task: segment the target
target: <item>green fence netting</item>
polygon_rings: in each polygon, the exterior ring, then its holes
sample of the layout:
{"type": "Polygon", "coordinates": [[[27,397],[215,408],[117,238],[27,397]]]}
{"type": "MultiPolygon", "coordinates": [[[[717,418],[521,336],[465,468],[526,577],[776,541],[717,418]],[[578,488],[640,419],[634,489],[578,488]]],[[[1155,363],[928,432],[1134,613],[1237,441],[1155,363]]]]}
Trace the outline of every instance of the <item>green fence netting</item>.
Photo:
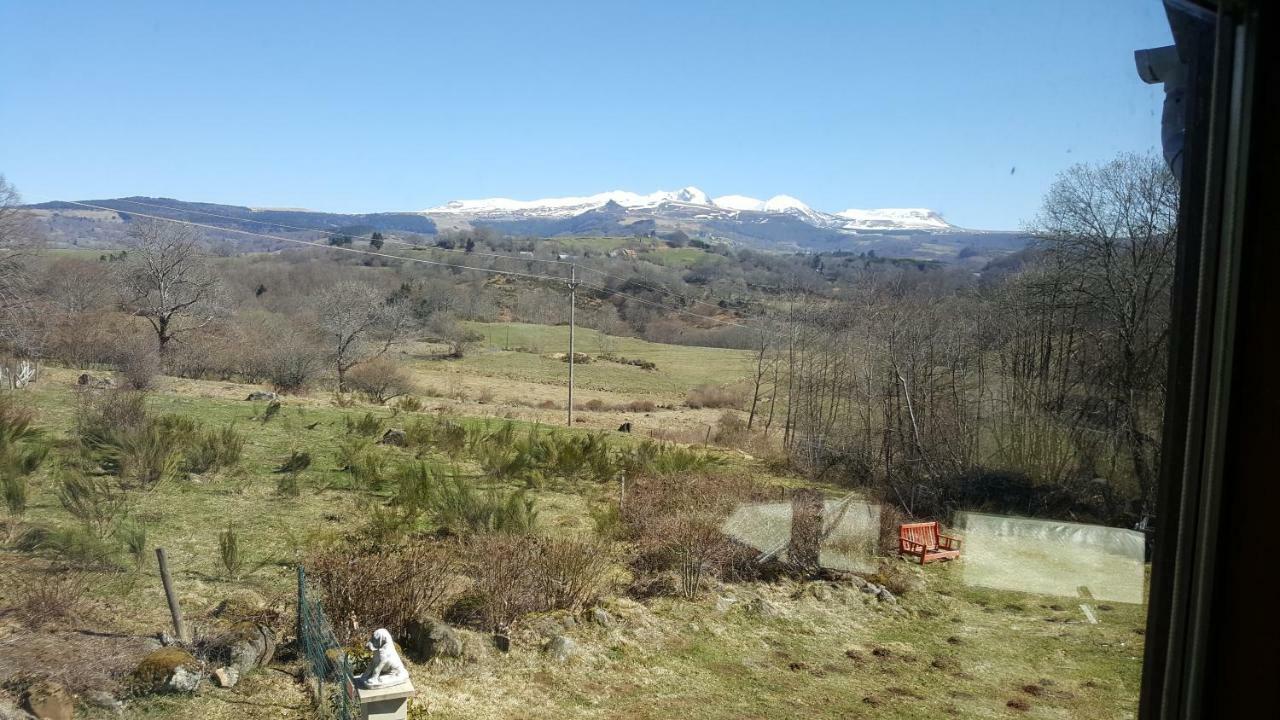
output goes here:
{"type": "Polygon", "coordinates": [[[297,632],[299,651],[303,659],[307,683],[317,710],[322,717],[340,720],[353,720],[360,716],[358,701],[351,670],[350,659],[338,641],[319,599],[309,597],[305,570],[300,564],[297,569],[298,587],[298,625],[297,632]]]}

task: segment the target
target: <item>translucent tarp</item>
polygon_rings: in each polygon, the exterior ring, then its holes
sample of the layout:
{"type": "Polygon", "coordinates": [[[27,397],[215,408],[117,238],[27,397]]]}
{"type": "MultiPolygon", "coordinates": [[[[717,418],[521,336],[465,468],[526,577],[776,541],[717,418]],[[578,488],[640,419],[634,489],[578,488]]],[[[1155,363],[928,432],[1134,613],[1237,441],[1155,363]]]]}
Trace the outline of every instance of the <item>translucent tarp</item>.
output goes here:
{"type": "Polygon", "coordinates": [[[961,569],[965,583],[978,586],[1041,594],[1142,604],[1144,598],[1144,537],[1142,533],[1126,529],[1049,520],[1009,517],[976,513],[959,513],[956,518],[956,532],[963,539],[961,569]]]}

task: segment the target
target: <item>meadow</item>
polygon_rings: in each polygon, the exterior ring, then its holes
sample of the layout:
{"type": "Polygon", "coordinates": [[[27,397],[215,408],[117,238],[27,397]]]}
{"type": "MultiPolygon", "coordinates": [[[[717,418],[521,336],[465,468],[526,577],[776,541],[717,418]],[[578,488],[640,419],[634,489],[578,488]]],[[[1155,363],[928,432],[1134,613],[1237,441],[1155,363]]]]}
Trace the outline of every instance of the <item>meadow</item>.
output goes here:
{"type": "MultiPolygon", "coordinates": [[[[1131,717],[1137,704],[1144,606],[1118,603],[1097,605],[1094,625],[1079,610],[1080,599],[982,588],[965,584],[964,563],[919,568],[886,556],[881,561],[902,586],[895,604],[877,602],[844,579],[733,582],[713,579],[696,598],[631,597],[620,584],[599,599],[607,621],[560,611],[530,615],[517,625],[510,652],[498,652],[473,636],[464,659],[409,663],[417,688],[414,717],[855,717],[1131,717]],[[580,650],[566,663],[540,651],[548,635],[571,636],[580,650]]],[[[237,463],[207,475],[187,474],[138,494],[130,516],[146,527],[148,546],[166,548],[182,605],[198,634],[216,634],[222,622],[216,610],[228,598],[246,598],[289,617],[297,564],[318,544],[350,542],[389,495],[354,482],[339,457],[354,424],[370,414],[382,429],[430,417],[469,427],[497,428],[509,422],[525,433],[533,424],[512,415],[529,409],[503,397],[511,382],[553,386],[564,363],[539,354],[501,350],[456,361],[416,360],[423,375],[452,373],[492,389],[495,397],[425,398],[419,411],[403,412],[323,395],[288,397],[267,420],[267,403],[244,400],[256,387],[233,383],[162,378],[146,400],[151,413],[194,418],[207,428],[234,427],[245,440],[237,463]],[[233,527],[244,550],[243,570],[230,574],[220,552],[219,535],[233,527]],[[311,455],[310,466],[296,474],[297,493],[281,492],[281,463],[302,450],[311,455]]],[[[146,650],[146,639],[168,628],[168,615],[152,559],[74,571],[87,583],[86,599],[75,618],[56,627],[30,628],[15,610],[32,586],[69,571],[68,558],[11,542],[0,556],[0,668],[0,688],[19,689],[35,661],[22,650],[58,642],[81,656],[56,671],[70,682],[87,677],[115,689],[146,650]]],[[[252,674],[230,691],[206,686],[194,695],[125,695],[127,717],[310,717],[310,706],[296,679],[301,667],[285,645],[277,664],[252,674]]],[[[53,443],[53,456],[34,477],[27,511],[5,522],[11,540],[33,527],[64,528],[76,525],[58,499],[55,467],[73,447],[82,392],[75,387],[76,369],[48,368],[39,383],[20,393],[53,443]]],[[[527,490],[539,513],[538,535],[589,536],[594,514],[618,497],[615,484],[550,478],[539,486],[485,477],[473,456],[447,458],[432,450],[432,457],[457,464],[483,488],[527,490]]],[[[647,357],[660,365],[657,373],[629,366],[603,369],[627,380],[610,381],[619,397],[665,397],[677,403],[683,387],[727,376],[707,365],[714,360],[743,367],[742,352],[621,341],[615,353],[647,357]]],[[[845,492],[777,473],[776,468],[740,452],[711,449],[725,468],[777,487],[816,487],[831,498],[845,492]]],[[[531,343],[538,331],[514,324],[511,344],[531,343]]],[[[608,433],[620,449],[644,442],[644,437],[608,433]]],[[[561,328],[541,329],[546,346],[558,345],[561,328]]],[[[111,717],[114,713],[84,705],[81,717],[111,717]]],[[[412,458],[408,450],[385,448],[392,460],[412,458]]],[[[582,365],[580,379],[600,364],[582,365]]],[[[589,429],[554,430],[584,436],[589,429]]]]}

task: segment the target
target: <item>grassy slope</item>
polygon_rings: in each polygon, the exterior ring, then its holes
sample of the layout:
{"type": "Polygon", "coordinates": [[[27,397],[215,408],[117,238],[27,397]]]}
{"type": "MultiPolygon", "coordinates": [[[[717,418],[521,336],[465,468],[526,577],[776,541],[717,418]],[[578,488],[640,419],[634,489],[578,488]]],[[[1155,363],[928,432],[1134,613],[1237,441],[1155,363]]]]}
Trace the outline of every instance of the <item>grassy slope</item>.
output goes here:
{"type": "MultiPolygon", "coordinates": [[[[903,599],[911,614],[900,617],[842,591],[833,600],[791,599],[798,586],[727,586],[719,592],[737,598],[739,608],[758,593],[782,608],[781,619],[759,619],[739,609],[719,613],[711,596],[694,603],[660,598],[647,607],[621,599],[610,606],[623,623],[610,630],[580,624],[569,631],[584,647],[584,657],[562,667],[539,656],[535,636],[508,655],[473,664],[413,665],[425,708],[437,717],[809,717],[1007,717],[1025,713],[1005,707],[1012,698],[1029,703],[1028,717],[1131,717],[1140,673],[1142,606],[1117,604],[1095,625],[1082,624],[1073,600],[967,588],[960,581],[959,566],[925,569],[929,589],[903,599]],[[870,653],[878,645],[893,650],[886,660],[870,653]],[[861,661],[845,656],[849,648],[861,654],[861,661]]],[[[320,398],[291,402],[273,422],[262,424],[251,419],[262,407],[239,399],[248,389],[223,383],[168,382],[152,399],[155,410],[193,415],[210,425],[234,423],[249,435],[241,470],[217,477],[167,484],[141,499],[138,516],[148,522],[151,544],[167,547],[180,598],[192,623],[201,625],[216,602],[242,588],[287,600],[294,585],[290,564],[316,535],[347,533],[360,523],[361,506],[374,498],[346,489],[331,452],[343,432],[342,416],[365,411],[334,408],[320,398]],[[233,523],[263,567],[236,581],[223,577],[217,558],[217,533],[233,523]],[[271,469],[294,448],[310,449],[316,460],[304,476],[301,498],[278,498],[271,469]]],[[[151,698],[130,704],[130,717],[298,717],[304,708],[301,694],[281,673],[257,673],[233,692],[207,690],[195,699],[151,698]]],[[[144,571],[94,574],[98,611],[89,627],[97,631],[152,634],[169,624],[163,600],[151,566],[144,571]]],[[[70,371],[56,371],[29,393],[56,438],[69,437],[74,405],[70,371]]],[[[546,532],[586,529],[586,504],[609,493],[609,488],[585,488],[583,492],[538,492],[546,532]]],[[[72,522],[57,502],[47,471],[39,480],[26,521],[56,524],[72,522]]],[[[43,562],[6,550],[0,561],[20,577],[37,577],[43,562]]],[[[676,348],[669,352],[712,355],[721,351],[676,348]]],[[[751,460],[734,461],[763,474],[751,460]]],[[[2,607],[13,587],[0,588],[2,607]]]]}
{"type": "MultiPolygon", "coordinates": [[[[628,337],[611,337],[602,345],[602,334],[595,330],[579,328],[574,335],[576,351],[596,355],[608,348],[621,357],[650,360],[658,365],[656,371],[600,360],[575,367],[575,385],[579,388],[620,394],[681,400],[692,387],[704,384],[721,384],[739,381],[748,375],[751,365],[751,352],[740,350],[659,344],[628,337]]],[[[482,349],[460,360],[443,363],[422,361],[416,366],[421,369],[508,379],[558,386],[567,385],[567,364],[551,355],[568,351],[568,327],[510,323],[468,323],[469,327],[485,337],[482,349]],[[502,348],[525,348],[531,352],[516,352],[502,348]]]]}

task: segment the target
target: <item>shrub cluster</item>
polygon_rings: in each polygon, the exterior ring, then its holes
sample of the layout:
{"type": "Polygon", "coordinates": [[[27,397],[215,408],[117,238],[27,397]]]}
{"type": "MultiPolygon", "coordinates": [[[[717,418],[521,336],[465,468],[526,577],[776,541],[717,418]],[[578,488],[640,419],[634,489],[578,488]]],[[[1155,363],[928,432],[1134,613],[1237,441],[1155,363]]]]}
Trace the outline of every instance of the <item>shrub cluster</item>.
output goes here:
{"type": "Polygon", "coordinates": [[[656,370],[658,366],[654,362],[644,359],[623,357],[611,352],[606,352],[599,355],[599,359],[611,362],[638,367],[645,370],[656,370]]]}
{"type": "Polygon", "coordinates": [[[689,391],[686,400],[686,405],[694,409],[709,408],[713,409],[724,408],[741,409],[744,399],[743,394],[740,390],[731,387],[711,385],[700,385],[689,391]]]}

